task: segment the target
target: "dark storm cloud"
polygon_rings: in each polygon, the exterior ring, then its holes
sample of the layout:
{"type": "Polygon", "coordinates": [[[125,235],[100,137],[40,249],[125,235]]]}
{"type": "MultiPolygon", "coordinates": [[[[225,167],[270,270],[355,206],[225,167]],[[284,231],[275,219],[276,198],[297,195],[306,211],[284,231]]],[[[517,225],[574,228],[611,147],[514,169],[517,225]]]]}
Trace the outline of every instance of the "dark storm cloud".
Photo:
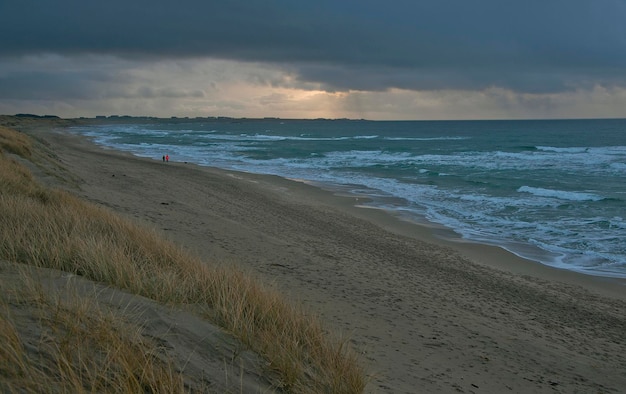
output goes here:
{"type": "Polygon", "coordinates": [[[69,99],[75,99],[86,100],[94,97],[94,91],[98,91],[100,86],[112,83],[115,81],[109,81],[105,83],[101,78],[88,72],[76,72],[66,73],[55,70],[50,72],[42,71],[24,71],[12,72],[7,76],[0,76],[0,99],[22,99],[53,100],[59,97],[63,97],[69,99]],[[33,92],[37,92],[34,97],[33,92]]]}
{"type": "Polygon", "coordinates": [[[322,0],[305,2],[283,0],[265,1],[211,1],[117,0],[103,1],[63,0],[59,1],[5,0],[0,5],[0,56],[45,53],[75,54],[90,53],[147,58],[206,57],[280,64],[289,68],[300,81],[320,83],[326,90],[383,90],[394,87],[408,89],[477,89],[493,86],[533,92],[563,91],[586,85],[626,85],[626,2],[619,0],[559,0],[518,2],[449,0],[427,1],[322,0]]]}

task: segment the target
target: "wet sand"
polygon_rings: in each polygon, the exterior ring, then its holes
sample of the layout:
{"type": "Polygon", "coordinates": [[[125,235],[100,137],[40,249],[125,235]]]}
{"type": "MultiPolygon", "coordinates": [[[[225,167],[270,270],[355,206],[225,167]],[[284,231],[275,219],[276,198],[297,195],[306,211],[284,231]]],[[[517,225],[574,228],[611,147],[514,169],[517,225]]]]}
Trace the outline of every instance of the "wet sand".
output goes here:
{"type": "Polygon", "coordinates": [[[344,334],[359,353],[372,379],[365,392],[380,393],[525,393],[622,392],[626,386],[626,288],[624,281],[591,277],[551,268],[523,260],[499,248],[439,238],[440,229],[403,221],[383,211],[356,207],[362,202],[350,197],[341,197],[307,184],[276,177],[241,173],[177,162],[173,156],[168,164],[98,147],[84,138],[65,133],[40,129],[32,134],[47,142],[62,165],[49,171],[33,170],[48,185],[60,185],[90,200],[161,230],[165,235],[213,264],[238,264],[320,316],[330,329],[344,334]]]}

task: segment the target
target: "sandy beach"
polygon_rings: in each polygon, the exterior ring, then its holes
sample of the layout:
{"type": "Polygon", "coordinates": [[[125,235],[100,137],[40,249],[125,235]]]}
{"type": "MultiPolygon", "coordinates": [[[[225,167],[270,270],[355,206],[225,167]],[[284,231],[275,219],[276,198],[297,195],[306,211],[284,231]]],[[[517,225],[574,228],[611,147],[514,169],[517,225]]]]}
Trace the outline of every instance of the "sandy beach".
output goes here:
{"type": "Polygon", "coordinates": [[[304,183],[276,177],[234,172],[177,162],[175,156],[167,163],[98,147],[84,138],[61,131],[39,129],[29,133],[46,142],[61,164],[46,171],[34,168],[33,172],[47,185],[66,188],[87,199],[154,227],[210,263],[238,264],[322,318],[328,328],[350,338],[371,377],[366,393],[602,393],[623,392],[626,385],[626,286],[623,280],[592,277],[555,269],[521,259],[498,248],[438,237],[444,230],[403,221],[383,211],[360,207],[356,198],[336,195],[304,183]]]}

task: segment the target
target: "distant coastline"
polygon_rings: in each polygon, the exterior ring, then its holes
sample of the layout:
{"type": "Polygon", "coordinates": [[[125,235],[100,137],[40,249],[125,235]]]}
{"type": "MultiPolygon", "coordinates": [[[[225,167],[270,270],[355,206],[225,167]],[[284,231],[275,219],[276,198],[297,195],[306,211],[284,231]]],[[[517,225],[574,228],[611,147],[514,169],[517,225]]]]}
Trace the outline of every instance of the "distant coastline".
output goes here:
{"type": "Polygon", "coordinates": [[[74,122],[79,121],[96,122],[128,122],[132,123],[143,122],[197,122],[210,121],[241,122],[264,121],[335,121],[368,122],[386,123],[391,122],[447,122],[451,123],[460,122],[497,122],[516,121],[525,122],[548,121],[560,122],[561,121],[584,121],[607,120],[624,120],[626,117],[613,117],[595,118],[591,117],[581,118],[515,118],[511,119],[499,118],[475,119],[456,119],[452,120],[448,119],[410,119],[382,120],[359,118],[292,118],[270,117],[235,117],[215,115],[213,116],[198,116],[194,117],[184,116],[162,116],[120,115],[116,114],[72,117],[62,117],[51,114],[42,115],[29,113],[11,114],[0,114],[0,117],[14,117],[22,119],[57,120],[74,122]]]}

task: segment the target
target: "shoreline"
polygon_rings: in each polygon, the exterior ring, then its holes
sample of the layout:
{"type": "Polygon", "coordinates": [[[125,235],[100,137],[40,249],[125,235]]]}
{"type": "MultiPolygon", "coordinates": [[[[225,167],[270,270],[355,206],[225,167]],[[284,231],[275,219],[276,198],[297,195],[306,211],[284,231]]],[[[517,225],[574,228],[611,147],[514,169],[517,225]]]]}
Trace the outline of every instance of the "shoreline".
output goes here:
{"type": "MultiPolygon", "coordinates": [[[[560,281],[572,285],[577,285],[606,296],[614,297],[626,301],[626,278],[620,277],[589,274],[565,268],[556,267],[542,262],[526,258],[515,253],[502,246],[466,239],[450,228],[422,217],[421,221],[415,220],[411,217],[404,216],[397,212],[367,204],[368,197],[359,196],[335,190],[331,186],[325,187],[321,183],[305,180],[291,179],[273,175],[251,173],[212,167],[219,170],[244,174],[261,177],[277,177],[289,182],[301,183],[318,189],[329,194],[328,199],[337,199],[334,204],[356,216],[372,222],[385,229],[396,233],[400,235],[451,248],[466,258],[477,264],[486,266],[513,274],[531,276],[536,278],[560,281]]],[[[205,167],[197,164],[191,164],[200,167],[205,167]]]]}
{"type": "MultiPolygon", "coordinates": [[[[626,300],[626,277],[596,275],[565,268],[556,267],[538,260],[533,260],[520,255],[502,246],[468,239],[457,233],[454,229],[419,216],[418,221],[411,217],[405,217],[395,211],[366,204],[370,197],[353,194],[339,189],[348,189],[347,184],[336,187],[319,182],[302,179],[293,179],[278,175],[249,172],[172,160],[169,164],[181,164],[234,174],[244,177],[266,178],[270,181],[277,178],[285,182],[300,183],[318,189],[317,197],[335,206],[345,210],[350,210],[350,213],[403,236],[413,237],[419,240],[451,248],[473,262],[510,273],[533,276],[537,278],[561,281],[568,284],[577,285],[600,294],[626,300]],[[383,216],[370,214],[373,210],[382,212],[383,216]],[[322,193],[329,193],[323,197],[322,193]]],[[[139,156],[129,151],[124,151],[100,144],[85,136],[71,133],[80,138],[84,138],[96,147],[107,149],[136,158],[160,162],[156,159],[144,156],[139,156]]]]}
{"type": "Polygon", "coordinates": [[[623,340],[626,311],[623,281],[604,280],[548,267],[522,259],[498,247],[439,239],[432,228],[408,222],[379,209],[360,208],[353,197],[339,196],[314,186],[275,176],[251,174],[175,162],[166,163],[96,146],[88,138],[42,128],[31,133],[51,146],[61,164],[58,169],[34,174],[50,185],[64,185],[74,193],[151,226],[212,264],[234,263],[264,279],[287,296],[322,318],[331,330],[346,334],[352,347],[360,353],[371,378],[367,393],[432,392],[583,392],[616,391],[626,386],[626,345],[623,340]]]}
{"type": "MultiPolygon", "coordinates": [[[[603,270],[600,263],[593,267],[563,263],[565,261],[576,260],[577,254],[572,250],[570,254],[551,251],[548,245],[545,250],[527,241],[516,241],[508,238],[513,237],[506,228],[498,234],[493,233],[493,229],[486,229],[485,233],[494,234],[483,237],[473,230],[480,230],[480,226],[466,231],[462,225],[446,223],[446,220],[432,221],[426,217],[425,207],[420,207],[421,202],[411,207],[408,201],[401,198],[388,195],[383,191],[356,184],[344,184],[306,179],[292,179],[282,171],[273,171],[277,176],[318,187],[337,195],[341,195],[369,201],[367,208],[378,209],[388,211],[390,215],[437,231],[441,230],[443,240],[448,245],[454,245],[469,243],[498,247],[522,259],[526,260],[559,270],[569,271],[589,276],[612,279],[626,282],[626,274],[618,269],[614,270],[603,270]]],[[[207,164],[206,160],[199,159],[192,163],[202,167],[206,166],[224,170],[247,173],[246,169],[236,168],[230,168],[227,163],[222,163],[226,167],[220,167],[220,163],[207,164]]],[[[104,143],[99,143],[91,141],[99,146],[131,153],[137,157],[150,158],[145,152],[128,150],[128,147],[111,145],[104,143]]],[[[273,175],[262,172],[263,168],[253,167],[250,172],[260,175],[273,175]]],[[[616,259],[607,261],[607,267],[611,267],[611,263],[618,264],[616,259]]],[[[589,249],[585,253],[593,253],[594,249],[589,249]]],[[[155,156],[151,158],[158,160],[155,156]]]]}

